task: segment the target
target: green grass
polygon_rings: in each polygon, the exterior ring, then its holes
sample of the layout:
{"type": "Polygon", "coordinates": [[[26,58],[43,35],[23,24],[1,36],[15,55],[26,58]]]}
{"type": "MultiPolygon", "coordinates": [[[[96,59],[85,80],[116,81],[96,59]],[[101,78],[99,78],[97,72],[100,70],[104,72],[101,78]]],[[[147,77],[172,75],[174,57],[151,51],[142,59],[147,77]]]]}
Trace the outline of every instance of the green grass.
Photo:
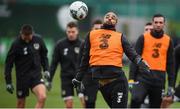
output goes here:
{"type": "MultiPolygon", "coordinates": [[[[64,108],[64,102],[62,98],[61,97],[60,91],[61,91],[60,87],[59,68],[58,68],[54,78],[53,81],[53,86],[51,91],[47,93],[49,94],[48,95],[45,107],[48,108],[64,108]]],[[[4,77],[3,72],[4,72],[3,68],[4,69],[2,65],[0,67],[0,99],[0,108],[11,108],[16,107],[16,96],[14,92],[14,94],[10,94],[7,92],[6,91],[4,77]]],[[[103,98],[99,91],[96,103],[96,107],[99,108],[108,108],[107,104],[105,103],[103,98]]],[[[29,108],[33,108],[35,106],[36,100],[35,96],[31,93],[30,94],[29,98],[28,96],[26,102],[26,107],[29,108]]],[[[78,108],[81,107],[80,104],[80,102],[77,96],[75,96],[74,99],[74,107],[78,108]]],[[[14,87],[15,85],[15,74],[14,69],[12,73],[13,81],[14,87]]],[[[175,103],[171,106],[174,107],[180,107],[180,103],[175,103]]],[[[124,69],[127,75],[128,69],[126,66],[124,69]]],[[[180,80],[179,76],[178,79],[180,80]]],[[[129,98],[130,100],[130,95],[129,98]]]]}
{"type": "MultiPolygon", "coordinates": [[[[48,95],[45,107],[48,108],[64,108],[64,102],[62,98],[61,99],[61,95],[60,91],[61,91],[60,87],[60,83],[59,72],[60,72],[59,67],[56,71],[56,73],[53,80],[53,86],[51,91],[47,93],[48,95]]],[[[4,72],[3,68],[4,69],[2,65],[0,67],[0,98],[1,98],[0,103],[0,108],[11,108],[16,107],[16,96],[15,92],[12,94],[10,94],[6,91],[4,77],[3,72],[4,72]]],[[[32,108],[34,107],[36,103],[36,99],[34,95],[31,92],[29,97],[27,97],[26,103],[26,107],[28,108],[32,108]]],[[[98,93],[97,102],[96,101],[97,107],[101,108],[108,107],[104,101],[100,93],[98,93]]],[[[78,108],[81,107],[80,102],[80,101],[76,95],[74,98],[74,107],[78,108]]],[[[13,79],[13,84],[15,88],[15,73],[13,69],[12,75],[13,79]]]]}

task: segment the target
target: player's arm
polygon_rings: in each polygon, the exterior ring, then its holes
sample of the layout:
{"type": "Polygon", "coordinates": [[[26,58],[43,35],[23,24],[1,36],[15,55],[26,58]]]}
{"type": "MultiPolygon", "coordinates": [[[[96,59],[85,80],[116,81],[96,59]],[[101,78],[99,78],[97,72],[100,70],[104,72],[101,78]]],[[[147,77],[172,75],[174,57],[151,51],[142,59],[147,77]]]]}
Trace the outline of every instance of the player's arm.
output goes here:
{"type": "Polygon", "coordinates": [[[8,52],[5,62],[5,73],[4,71],[5,76],[6,84],[11,84],[12,82],[11,74],[13,65],[14,64],[15,56],[16,47],[14,46],[16,46],[14,42],[11,46],[9,51],[8,52]]]}
{"type": "Polygon", "coordinates": [[[51,76],[49,72],[49,66],[48,59],[47,55],[48,51],[44,42],[41,38],[40,40],[41,48],[40,52],[41,60],[41,64],[43,68],[43,71],[45,72],[43,72],[45,80],[46,80],[45,84],[47,89],[50,90],[51,88],[50,78],[51,76]]]}
{"type": "Polygon", "coordinates": [[[40,53],[41,57],[41,64],[43,68],[44,71],[49,71],[49,66],[47,54],[48,52],[47,48],[43,40],[41,38],[40,44],[41,42],[41,49],[40,53]]]}
{"type": "Polygon", "coordinates": [[[79,81],[81,81],[85,73],[86,72],[87,72],[89,65],[89,57],[90,59],[89,55],[90,49],[90,45],[89,32],[85,40],[84,45],[81,51],[82,51],[80,55],[81,55],[80,65],[78,69],[78,71],[75,78],[79,81]]]}
{"type": "Polygon", "coordinates": [[[61,44],[57,43],[54,48],[53,55],[52,54],[52,59],[50,67],[50,75],[51,75],[50,79],[51,83],[55,74],[55,72],[57,68],[58,64],[60,61],[60,49],[59,51],[60,47],[60,45],[61,44]]]}
{"type": "Polygon", "coordinates": [[[177,61],[176,62],[177,63],[175,68],[175,61],[174,56],[175,56],[176,60],[180,59],[179,58],[178,55],[179,55],[177,50],[179,49],[180,50],[179,48],[176,48],[175,52],[176,51],[175,55],[174,53],[173,41],[171,40],[170,39],[169,47],[167,53],[167,61],[166,66],[167,66],[166,68],[168,76],[168,88],[166,96],[163,97],[161,105],[162,108],[166,108],[170,106],[170,104],[174,103],[173,102],[174,90],[176,80],[174,79],[176,78],[175,75],[175,70],[178,71],[179,62],[177,61]]]}
{"type": "MultiPolygon", "coordinates": [[[[142,55],[144,44],[144,37],[142,34],[138,39],[136,43],[135,48],[136,52],[140,55],[142,55]]],[[[138,72],[138,68],[136,64],[132,63],[130,65],[129,80],[136,80],[137,72],[138,72]]]]}
{"type": "Polygon", "coordinates": [[[51,90],[52,86],[52,81],[56,70],[57,66],[60,61],[60,52],[59,54],[60,50],[59,51],[60,47],[59,44],[56,44],[54,48],[53,55],[52,54],[52,59],[50,67],[50,77],[47,82],[46,84],[45,82],[46,87],[48,90],[49,92],[51,90]]]}
{"type": "Polygon", "coordinates": [[[167,67],[166,68],[168,76],[168,83],[169,87],[173,87],[174,89],[175,83],[174,79],[175,81],[175,76],[174,69],[175,65],[174,52],[173,42],[174,41],[170,40],[169,47],[167,53],[167,66],[166,64],[167,67]]]}
{"type": "Polygon", "coordinates": [[[83,40],[80,46],[80,49],[78,59],[78,64],[80,67],[81,57],[82,59],[82,54],[84,46],[84,42],[83,40]]]}
{"type": "Polygon", "coordinates": [[[15,59],[16,46],[14,42],[11,46],[9,51],[8,52],[5,62],[5,72],[4,72],[6,84],[6,88],[8,92],[12,94],[14,89],[12,83],[12,79],[11,74],[13,66],[15,59]]]}
{"type": "Polygon", "coordinates": [[[138,70],[141,72],[144,72],[149,73],[150,71],[149,72],[149,68],[147,64],[148,63],[145,63],[141,57],[135,50],[128,41],[125,35],[122,35],[122,36],[121,40],[123,49],[126,55],[132,62],[138,66],[138,70]]]}
{"type": "Polygon", "coordinates": [[[175,81],[174,82],[176,83],[178,72],[179,67],[180,63],[180,45],[178,45],[175,49],[174,54],[175,52],[175,81]]]}

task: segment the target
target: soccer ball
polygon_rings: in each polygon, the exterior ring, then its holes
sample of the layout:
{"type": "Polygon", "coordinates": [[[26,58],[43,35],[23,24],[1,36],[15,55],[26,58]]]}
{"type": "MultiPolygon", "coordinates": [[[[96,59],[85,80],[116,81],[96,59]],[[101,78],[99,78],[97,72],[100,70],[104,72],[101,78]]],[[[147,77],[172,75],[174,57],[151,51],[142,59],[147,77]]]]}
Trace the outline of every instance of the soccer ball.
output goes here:
{"type": "Polygon", "coordinates": [[[77,20],[81,20],[85,18],[87,16],[88,12],[88,8],[86,4],[84,2],[80,1],[76,1],[72,3],[69,8],[70,12],[70,14],[73,18],[77,20]]]}

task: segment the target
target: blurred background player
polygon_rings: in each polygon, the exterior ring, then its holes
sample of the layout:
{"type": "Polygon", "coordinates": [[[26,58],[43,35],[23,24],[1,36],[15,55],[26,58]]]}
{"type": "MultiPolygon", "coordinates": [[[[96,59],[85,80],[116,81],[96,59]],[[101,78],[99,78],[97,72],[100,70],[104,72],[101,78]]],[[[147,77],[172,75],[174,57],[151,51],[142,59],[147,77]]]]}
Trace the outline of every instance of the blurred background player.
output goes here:
{"type": "MultiPolygon", "coordinates": [[[[72,82],[72,80],[75,76],[77,71],[78,65],[78,58],[79,54],[80,46],[82,42],[79,38],[78,35],[79,34],[78,25],[74,22],[68,22],[66,30],[67,38],[63,39],[58,41],[54,48],[54,51],[50,68],[51,77],[50,81],[52,81],[54,75],[58,64],[59,62],[61,66],[61,71],[60,75],[61,81],[61,87],[62,91],[61,91],[64,102],[65,102],[66,108],[72,108],[73,106],[73,102],[74,90],[72,82]]],[[[77,92],[81,102],[83,108],[85,105],[84,97],[83,93],[78,91],[79,92],[77,92]]]]}
{"type": "Polygon", "coordinates": [[[141,57],[137,54],[133,48],[129,43],[127,40],[125,35],[119,32],[118,31],[117,33],[115,28],[118,21],[118,18],[116,14],[112,12],[107,12],[109,13],[105,14],[102,29],[94,30],[90,31],[86,38],[83,49],[81,61],[79,70],[76,76],[72,81],[75,87],[80,87],[84,74],[88,72],[88,70],[90,70],[92,74],[92,78],[94,79],[98,79],[100,86],[100,90],[106,102],[109,106],[111,108],[123,108],[127,107],[128,95],[128,83],[125,75],[122,69],[122,61],[123,51],[124,51],[131,61],[137,64],[142,72],[148,72],[148,67],[143,61],[141,57]]]}
{"type": "MultiPolygon", "coordinates": [[[[166,96],[163,97],[163,102],[162,100],[161,108],[169,108],[172,103],[175,102],[180,102],[180,82],[177,87],[176,86],[175,91],[173,99],[170,98],[166,96]]],[[[175,54],[175,75],[176,79],[175,77],[175,83],[177,83],[177,79],[178,73],[180,62],[180,44],[175,47],[175,52],[174,50],[175,54]]]]}
{"type": "Polygon", "coordinates": [[[48,73],[49,68],[47,54],[47,49],[43,41],[40,37],[34,35],[33,27],[30,25],[26,24],[21,27],[20,34],[20,36],[16,38],[14,42],[12,44],[7,56],[5,64],[5,73],[6,87],[8,92],[12,94],[14,89],[12,84],[11,73],[13,65],[15,62],[16,72],[16,81],[17,104],[17,108],[24,108],[25,106],[26,97],[29,95],[29,90],[30,88],[37,98],[37,103],[35,107],[36,108],[43,108],[45,103],[46,97],[46,89],[44,83],[44,79],[43,81],[41,71],[41,67],[42,65],[44,71],[44,75],[47,80],[49,80],[50,76],[49,71],[48,73]]]}
{"type": "Polygon", "coordinates": [[[102,20],[98,19],[95,19],[97,20],[93,21],[92,28],[92,30],[96,30],[101,28],[102,26],[102,20]]]}
{"type": "MultiPolygon", "coordinates": [[[[95,105],[97,104],[95,104],[97,96],[97,93],[99,88],[99,84],[97,79],[93,79],[91,73],[86,73],[83,79],[83,83],[85,87],[84,92],[85,100],[86,108],[95,108],[95,105]]],[[[102,21],[99,19],[98,19],[94,21],[92,25],[92,30],[96,30],[101,28],[102,26],[102,21]]],[[[82,43],[80,50],[80,61],[81,59],[82,52],[84,44],[84,43],[82,43]]]]}
{"type": "Polygon", "coordinates": [[[136,70],[135,65],[131,64],[131,68],[130,71],[131,75],[135,75],[130,78],[130,79],[138,81],[139,83],[133,87],[132,91],[131,106],[133,108],[140,108],[140,106],[143,102],[146,96],[148,95],[150,104],[150,108],[160,108],[161,103],[162,99],[162,95],[164,92],[166,72],[167,72],[168,76],[168,91],[167,93],[169,97],[173,97],[174,83],[174,78],[175,80],[174,71],[174,52],[173,43],[170,37],[164,33],[163,29],[165,24],[165,18],[164,16],[160,14],[155,14],[152,19],[153,29],[151,32],[147,32],[140,36],[136,43],[136,46],[135,46],[137,53],[141,55],[144,60],[149,64],[151,72],[149,74],[141,73],[137,73],[136,70]]]}
{"type": "Polygon", "coordinates": [[[144,28],[144,32],[151,32],[153,30],[153,26],[151,22],[150,22],[146,23],[146,24],[144,28]]]}

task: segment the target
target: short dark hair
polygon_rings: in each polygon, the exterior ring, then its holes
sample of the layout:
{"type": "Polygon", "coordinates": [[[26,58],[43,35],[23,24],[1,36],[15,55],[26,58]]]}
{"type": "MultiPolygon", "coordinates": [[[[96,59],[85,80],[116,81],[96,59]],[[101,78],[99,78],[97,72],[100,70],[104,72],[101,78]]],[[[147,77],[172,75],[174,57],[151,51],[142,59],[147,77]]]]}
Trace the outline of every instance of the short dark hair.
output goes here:
{"type": "Polygon", "coordinates": [[[78,28],[78,27],[77,23],[73,22],[69,22],[67,25],[67,27],[71,28],[75,27],[78,28]]]}
{"type": "Polygon", "coordinates": [[[103,23],[101,19],[97,19],[93,21],[92,25],[97,24],[102,24],[103,23]]]}
{"type": "Polygon", "coordinates": [[[165,21],[165,16],[162,16],[164,15],[157,13],[159,14],[155,14],[152,19],[153,22],[154,20],[154,18],[157,17],[163,17],[164,19],[164,23],[165,21]]]}
{"type": "Polygon", "coordinates": [[[147,22],[145,25],[145,26],[152,25],[152,23],[151,22],[147,22]]]}
{"type": "Polygon", "coordinates": [[[34,31],[32,25],[28,24],[24,24],[21,28],[21,29],[20,33],[24,35],[28,35],[33,34],[34,31]]]}

